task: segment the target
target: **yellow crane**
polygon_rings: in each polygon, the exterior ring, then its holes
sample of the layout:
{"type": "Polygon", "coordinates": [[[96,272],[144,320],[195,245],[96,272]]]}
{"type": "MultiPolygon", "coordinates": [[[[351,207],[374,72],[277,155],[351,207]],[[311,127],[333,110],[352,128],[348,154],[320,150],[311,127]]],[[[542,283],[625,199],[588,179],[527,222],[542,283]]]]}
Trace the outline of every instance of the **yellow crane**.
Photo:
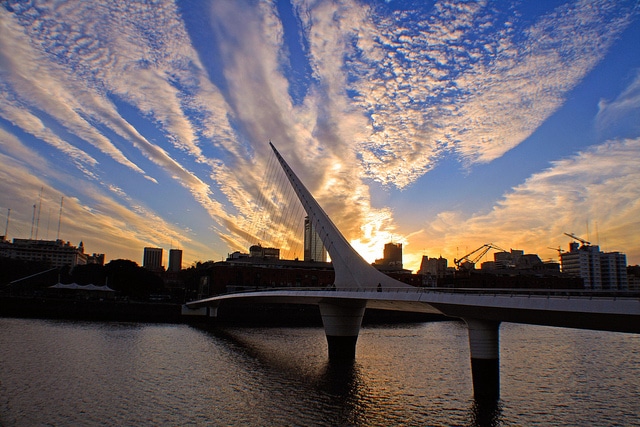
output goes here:
{"type": "Polygon", "coordinates": [[[454,259],[454,262],[459,269],[470,270],[475,268],[475,264],[491,249],[494,249],[503,252],[509,252],[491,243],[487,243],[458,259],[454,259]],[[479,253],[473,257],[475,258],[468,258],[477,253],[479,253]]]}
{"type": "Polygon", "coordinates": [[[591,244],[590,242],[585,240],[570,233],[564,233],[565,235],[574,239],[581,242],[583,245],[587,246],[591,244]]]}

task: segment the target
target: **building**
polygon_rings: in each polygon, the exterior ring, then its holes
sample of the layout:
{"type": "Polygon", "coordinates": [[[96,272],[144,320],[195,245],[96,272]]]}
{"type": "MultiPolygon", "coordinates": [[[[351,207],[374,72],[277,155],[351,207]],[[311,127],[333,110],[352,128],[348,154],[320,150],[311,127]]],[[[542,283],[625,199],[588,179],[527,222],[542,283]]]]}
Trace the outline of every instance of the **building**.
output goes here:
{"type": "Polygon", "coordinates": [[[602,282],[603,289],[622,290],[628,290],[628,280],[626,260],[626,255],[618,252],[609,252],[607,253],[601,253],[600,261],[602,282]]]}
{"type": "Polygon", "coordinates": [[[250,247],[250,251],[249,256],[251,258],[276,259],[280,258],[280,248],[266,248],[259,245],[254,245],[250,247]]]}
{"type": "Polygon", "coordinates": [[[201,278],[198,293],[199,298],[227,292],[253,289],[281,287],[328,287],[333,283],[334,277],[333,265],[329,262],[307,261],[239,256],[231,255],[226,261],[216,262],[209,267],[206,275],[201,278]]]}
{"type": "Polygon", "coordinates": [[[572,276],[582,278],[585,289],[603,290],[624,290],[628,288],[628,284],[626,264],[626,255],[618,252],[611,252],[607,253],[601,252],[598,245],[584,244],[580,245],[576,242],[571,242],[569,246],[569,251],[560,254],[562,269],[563,272],[572,276]]]}
{"type": "Polygon", "coordinates": [[[442,279],[450,273],[448,270],[448,263],[447,259],[441,256],[438,258],[431,258],[425,255],[423,255],[420,267],[417,273],[417,275],[422,277],[422,282],[420,286],[430,287],[434,287],[438,286],[438,280],[442,279]]]}
{"type": "Polygon", "coordinates": [[[382,259],[376,259],[373,265],[376,267],[392,267],[402,269],[403,265],[402,256],[402,244],[390,242],[390,243],[385,244],[382,259]]]}
{"type": "Polygon", "coordinates": [[[91,255],[87,255],[87,264],[93,264],[100,265],[104,266],[105,260],[105,254],[100,254],[94,253],[91,255]]]}
{"type": "Polygon", "coordinates": [[[501,251],[494,253],[494,261],[489,261],[481,263],[481,270],[485,271],[502,272],[511,272],[516,271],[521,273],[526,272],[545,275],[552,274],[556,275],[560,273],[560,267],[558,263],[554,262],[543,262],[537,254],[525,254],[523,250],[512,249],[509,251],[501,251]]]}
{"type": "Polygon", "coordinates": [[[447,274],[448,264],[447,259],[441,256],[438,258],[430,258],[427,256],[423,256],[422,259],[420,269],[417,273],[423,275],[428,275],[437,278],[443,278],[447,274]]]}
{"type": "Polygon", "coordinates": [[[319,236],[316,231],[314,226],[307,216],[304,221],[304,261],[312,261],[327,262],[327,252],[319,236]]]}
{"type": "Polygon", "coordinates": [[[403,268],[402,251],[402,244],[390,242],[385,245],[382,259],[376,259],[372,266],[384,273],[393,277],[398,280],[400,280],[397,275],[411,274],[411,270],[407,270],[403,268]]]}
{"type": "MultiPolygon", "coordinates": [[[[84,246],[82,241],[77,248],[64,240],[46,240],[24,239],[15,238],[10,242],[3,238],[0,242],[0,256],[24,261],[45,263],[53,268],[59,268],[65,266],[75,267],[77,265],[84,265],[88,263],[89,256],[84,253],[84,246]]],[[[104,261],[104,254],[95,254],[91,257],[101,257],[104,261]]]]}
{"type": "Polygon", "coordinates": [[[639,264],[634,266],[628,266],[627,268],[628,290],[633,291],[640,291],[640,268],[639,264]]]}
{"type": "Polygon", "coordinates": [[[143,263],[143,267],[149,270],[154,271],[162,271],[163,269],[162,261],[163,261],[163,248],[146,247],[144,248],[143,263]]]}
{"type": "Polygon", "coordinates": [[[170,249],[169,254],[169,259],[168,272],[178,272],[182,270],[182,250],[178,249],[170,249]]]}

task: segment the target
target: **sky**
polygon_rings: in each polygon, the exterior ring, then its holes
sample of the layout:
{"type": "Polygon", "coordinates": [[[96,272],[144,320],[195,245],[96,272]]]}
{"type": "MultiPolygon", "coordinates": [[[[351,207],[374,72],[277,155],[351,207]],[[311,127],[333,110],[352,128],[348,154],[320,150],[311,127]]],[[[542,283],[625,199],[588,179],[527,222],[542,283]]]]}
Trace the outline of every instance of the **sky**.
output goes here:
{"type": "MultiPolygon", "coordinates": [[[[153,246],[168,249],[182,249],[185,268],[197,261],[222,260],[235,251],[248,252],[249,245],[282,246],[282,257],[301,257],[299,228],[281,229],[281,241],[264,240],[264,201],[273,201],[269,179],[274,159],[268,141],[272,142],[350,242],[368,262],[382,257],[385,242],[403,243],[404,267],[417,272],[423,255],[454,260],[486,244],[538,254],[544,260],[558,260],[558,248],[568,249],[570,232],[605,250],[626,253],[628,265],[640,264],[640,4],[636,1],[397,1],[333,0],[53,1],[2,1],[0,8],[0,231],[9,238],[63,239],[109,259],[130,259],[142,264],[143,247],[153,246]]],[[[286,210],[290,202],[280,199],[272,204],[286,210]]]]}

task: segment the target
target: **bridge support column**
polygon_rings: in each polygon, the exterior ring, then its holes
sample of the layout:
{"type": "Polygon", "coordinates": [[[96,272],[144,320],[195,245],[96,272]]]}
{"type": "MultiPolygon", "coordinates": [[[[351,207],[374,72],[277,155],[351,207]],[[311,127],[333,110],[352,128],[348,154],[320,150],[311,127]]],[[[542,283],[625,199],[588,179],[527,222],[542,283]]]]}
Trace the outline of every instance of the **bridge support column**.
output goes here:
{"type": "Polygon", "coordinates": [[[498,400],[500,395],[499,354],[499,326],[500,322],[471,319],[464,319],[468,327],[471,361],[472,378],[473,382],[474,396],[477,400],[498,400]]]}
{"type": "Polygon", "coordinates": [[[218,312],[218,305],[213,305],[215,306],[210,306],[208,307],[209,313],[208,312],[209,317],[216,318],[217,318],[218,312]]]}
{"type": "Polygon", "coordinates": [[[356,344],[366,305],[366,301],[336,301],[330,303],[324,302],[319,305],[328,345],[329,360],[346,359],[355,359],[356,344]]]}

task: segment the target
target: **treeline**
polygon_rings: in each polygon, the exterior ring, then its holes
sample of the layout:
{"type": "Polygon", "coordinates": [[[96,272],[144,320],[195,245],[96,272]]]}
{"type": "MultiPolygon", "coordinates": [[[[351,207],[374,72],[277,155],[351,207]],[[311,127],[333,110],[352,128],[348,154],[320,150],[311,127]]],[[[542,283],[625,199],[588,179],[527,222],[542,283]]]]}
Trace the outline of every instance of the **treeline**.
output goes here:
{"type": "Polygon", "coordinates": [[[134,261],[122,259],[113,260],[103,266],[94,264],[79,265],[72,268],[68,266],[52,269],[50,265],[40,262],[32,262],[0,257],[0,294],[5,295],[23,296],[42,295],[52,286],[57,283],[86,285],[91,284],[98,286],[108,285],[112,289],[117,291],[117,297],[124,297],[135,300],[146,301],[151,297],[164,296],[169,296],[172,302],[182,302],[193,297],[197,292],[201,278],[214,263],[213,261],[199,262],[194,263],[191,267],[181,270],[177,275],[173,275],[168,286],[163,277],[167,273],[154,273],[140,266],[134,261]]]}
{"type": "Polygon", "coordinates": [[[161,277],[139,266],[133,261],[120,259],[114,260],[103,266],[94,264],[78,265],[72,269],[68,266],[57,269],[51,269],[46,263],[28,262],[7,258],[0,258],[0,287],[3,293],[9,293],[13,295],[40,295],[48,288],[58,283],[68,284],[75,283],[82,285],[94,284],[98,286],[107,285],[121,296],[137,300],[147,300],[151,294],[164,294],[167,290],[161,277]]]}

